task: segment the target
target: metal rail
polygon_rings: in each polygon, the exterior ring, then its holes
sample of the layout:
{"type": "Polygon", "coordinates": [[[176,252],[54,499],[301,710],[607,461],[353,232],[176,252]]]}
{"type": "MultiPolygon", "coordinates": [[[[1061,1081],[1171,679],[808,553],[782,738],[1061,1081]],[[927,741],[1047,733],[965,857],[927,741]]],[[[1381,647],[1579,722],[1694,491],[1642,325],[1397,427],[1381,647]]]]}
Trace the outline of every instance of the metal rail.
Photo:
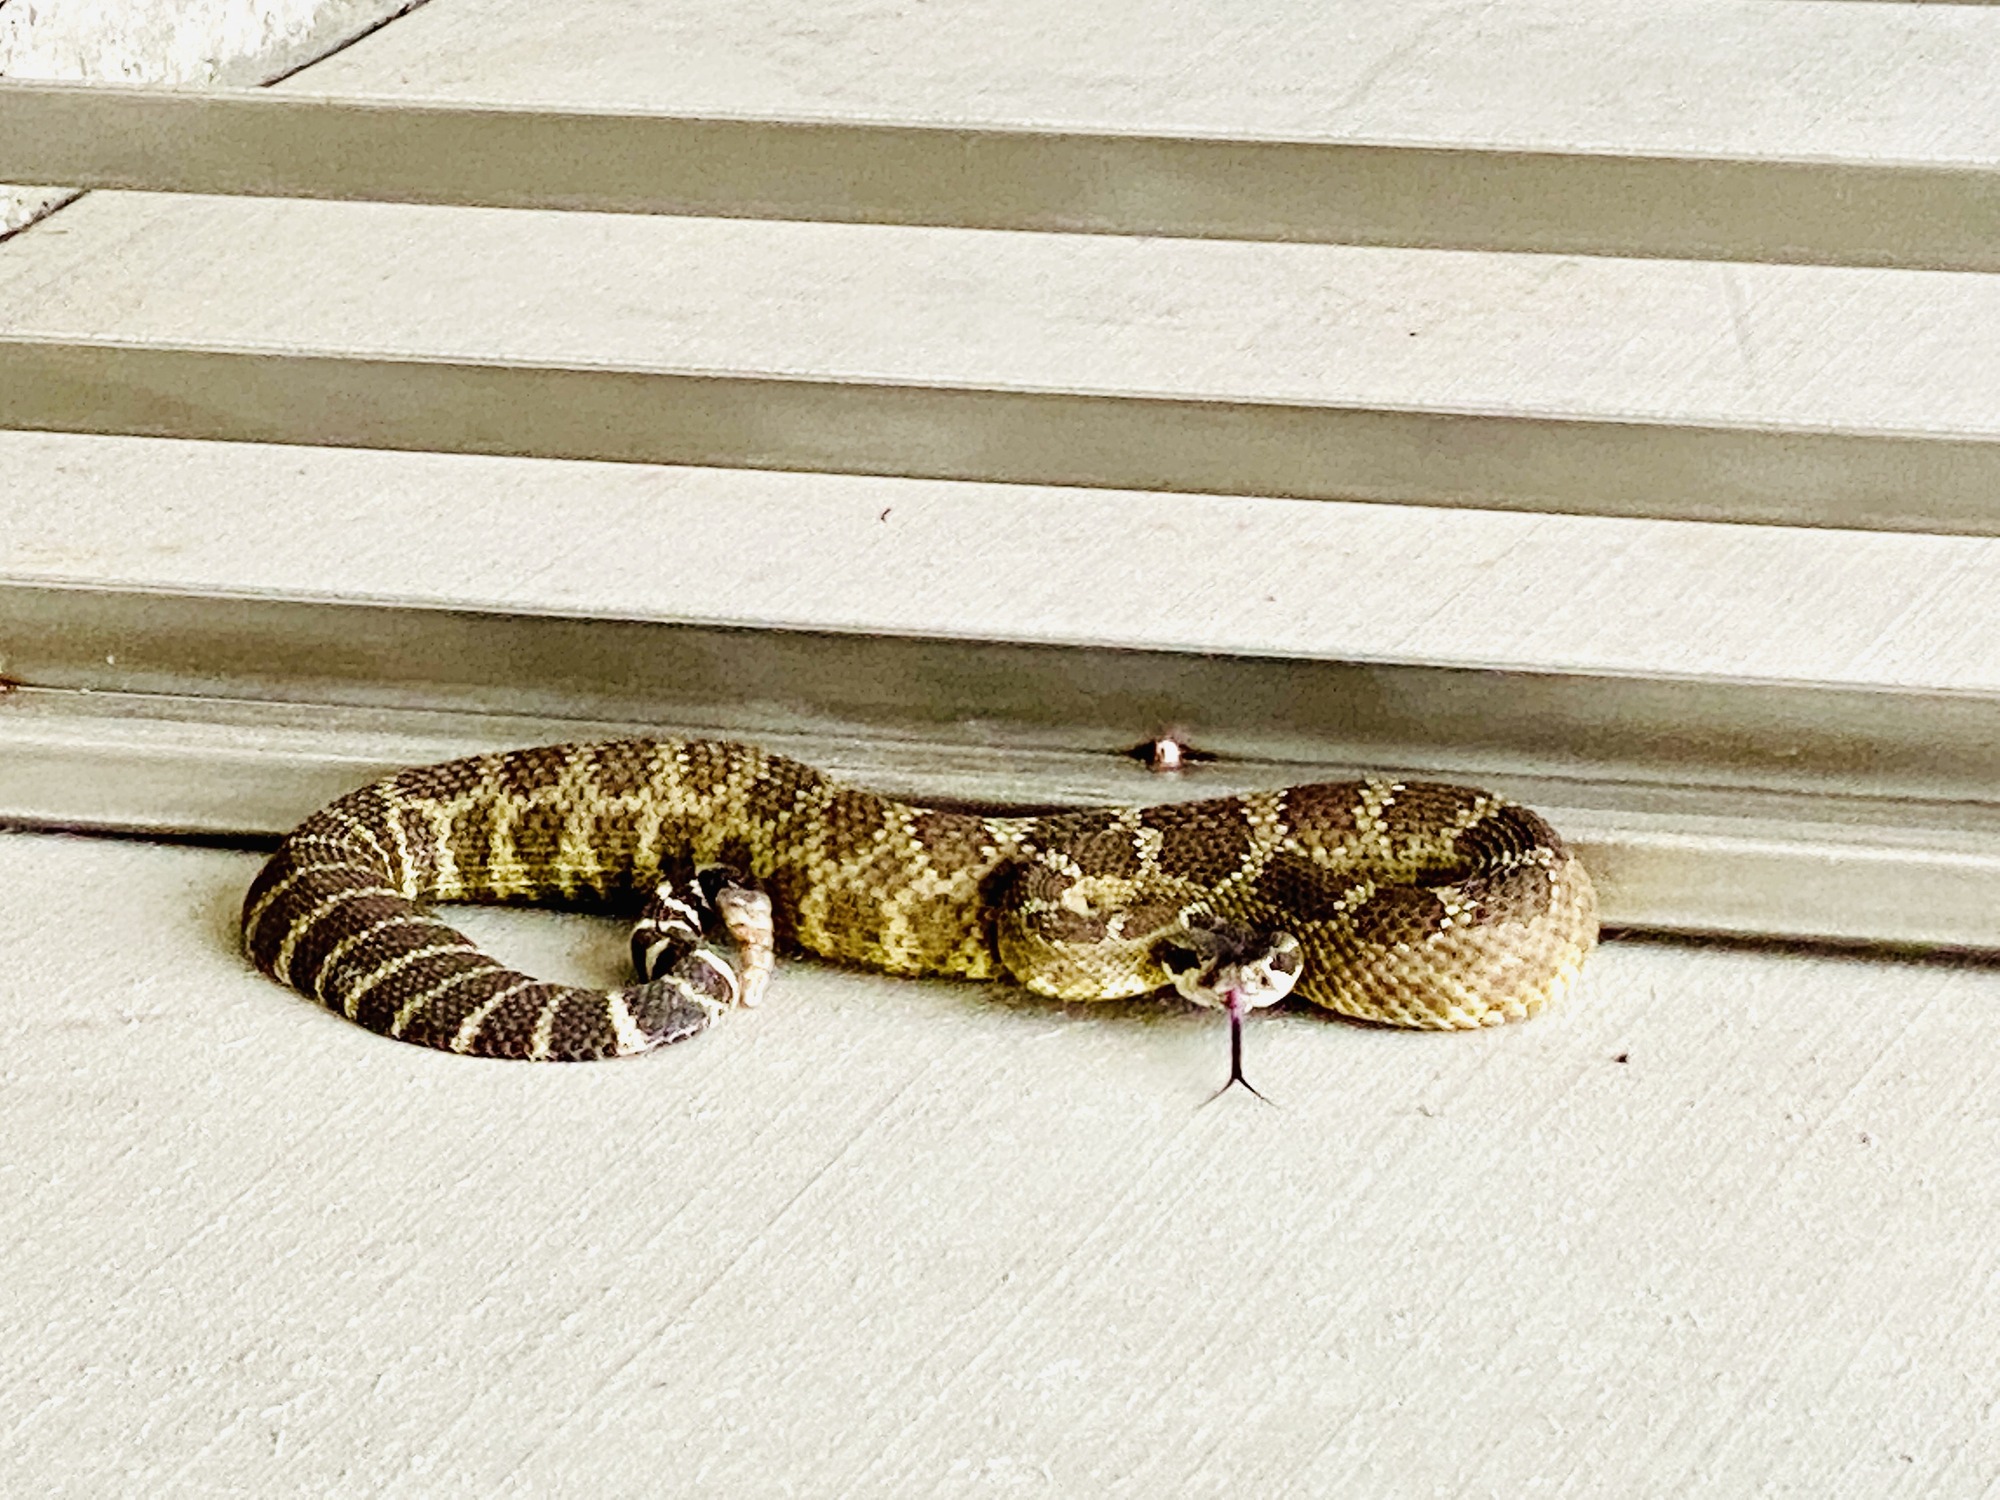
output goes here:
{"type": "Polygon", "coordinates": [[[1,586],[0,822],[257,838],[278,833],[324,799],[388,767],[503,745],[640,732],[750,737],[894,792],[1011,805],[1160,800],[1372,771],[1476,781],[1541,807],[1578,845],[1602,888],[1607,923],[1628,928],[2000,950],[2000,696],[1711,679],[1481,671],[1416,664],[1298,661],[514,615],[350,603],[12,584],[1,586]],[[1216,756],[1175,777],[1151,774],[1125,752],[1167,729],[1216,756]]]}
{"type": "Polygon", "coordinates": [[[0,427],[272,443],[792,470],[1937,533],[2000,535],[2000,436],[1855,432],[1225,399],[1200,399],[482,361],[0,336],[0,427]]]}
{"type": "Polygon", "coordinates": [[[1648,155],[774,119],[680,118],[660,114],[315,97],[250,90],[183,92],[118,86],[0,82],[0,180],[173,192],[1487,250],[1988,271],[2000,268],[2000,164],[1648,155]]]}

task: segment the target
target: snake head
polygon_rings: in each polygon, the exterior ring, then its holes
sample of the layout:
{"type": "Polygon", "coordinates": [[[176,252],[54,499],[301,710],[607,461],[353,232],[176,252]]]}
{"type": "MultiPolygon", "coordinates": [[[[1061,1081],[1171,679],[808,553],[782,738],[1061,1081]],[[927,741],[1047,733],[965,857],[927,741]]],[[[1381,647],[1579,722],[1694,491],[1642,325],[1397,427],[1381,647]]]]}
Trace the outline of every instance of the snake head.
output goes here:
{"type": "Polygon", "coordinates": [[[1163,940],[1155,955],[1179,993],[1199,1005],[1226,1010],[1230,1020],[1231,1064],[1229,1081],[1211,1099],[1241,1083],[1253,1096],[1271,1102],[1244,1077],[1242,1025],[1248,1012],[1275,1004],[1291,991],[1303,970],[1303,954],[1296,937],[1286,932],[1262,933],[1204,916],[1185,918],[1181,928],[1163,940]]]}
{"type": "Polygon", "coordinates": [[[1174,988],[1186,999],[1205,1007],[1229,1010],[1235,1016],[1275,1004],[1292,991],[1303,969],[1303,953],[1295,936],[1284,932],[1266,933],[1217,920],[1194,917],[1162,941],[1155,956],[1167,972],[1174,988]]]}

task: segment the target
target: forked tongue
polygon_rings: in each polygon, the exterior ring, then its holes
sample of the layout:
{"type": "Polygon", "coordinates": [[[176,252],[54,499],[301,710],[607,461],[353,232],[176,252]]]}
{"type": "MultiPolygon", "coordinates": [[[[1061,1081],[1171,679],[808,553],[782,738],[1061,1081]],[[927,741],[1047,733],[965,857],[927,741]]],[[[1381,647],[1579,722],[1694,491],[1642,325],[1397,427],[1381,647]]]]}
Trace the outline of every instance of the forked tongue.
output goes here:
{"type": "Polygon", "coordinates": [[[1225,1008],[1229,1016],[1231,1041],[1231,1071],[1229,1081],[1204,1103],[1210,1103],[1240,1083],[1253,1096],[1268,1104],[1273,1103],[1251,1084],[1244,1075],[1242,1065],[1243,1022],[1250,1008],[1240,990],[1232,989],[1224,993],[1225,1008]]]}

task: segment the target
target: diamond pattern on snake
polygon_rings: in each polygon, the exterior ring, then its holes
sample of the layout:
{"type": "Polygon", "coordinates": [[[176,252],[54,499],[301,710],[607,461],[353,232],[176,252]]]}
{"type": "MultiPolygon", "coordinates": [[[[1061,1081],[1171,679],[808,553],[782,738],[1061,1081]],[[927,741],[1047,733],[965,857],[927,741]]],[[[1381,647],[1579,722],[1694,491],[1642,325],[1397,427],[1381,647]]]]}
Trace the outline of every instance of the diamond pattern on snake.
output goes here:
{"type": "Polygon", "coordinates": [[[1242,1019],[1290,995],[1350,1018],[1412,1028],[1474,1028],[1531,1016],[1568,992],[1597,937],[1596,896],[1582,865],[1537,813],[1472,787],[1376,779],[1304,785],[1200,801],[1012,816],[925,807],[863,790],[756,746],[713,740],[632,739],[497,752],[403,771],[337,799],[288,834],[248,891],[242,915],[246,949],[260,970],[379,1035],[470,1055],[556,1061],[627,1056],[686,1038],[763,991],[776,951],[796,951],[897,975],[1013,981],[1055,1001],[1109,1000],[1171,990],[1230,1017],[1233,1082],[1241,1082],[1242,1019]],[[637,913],[634,984],[609,990],[545,983],[493,959],[427,908],[449,902],[508,902],[637,913]]]}

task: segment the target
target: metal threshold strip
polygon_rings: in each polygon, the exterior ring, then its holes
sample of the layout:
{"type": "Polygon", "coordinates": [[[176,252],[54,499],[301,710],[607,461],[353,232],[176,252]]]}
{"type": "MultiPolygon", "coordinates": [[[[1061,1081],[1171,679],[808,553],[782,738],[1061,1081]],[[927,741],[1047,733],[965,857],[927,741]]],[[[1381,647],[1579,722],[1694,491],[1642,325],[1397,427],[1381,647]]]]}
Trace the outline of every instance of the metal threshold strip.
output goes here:
{"type": "Polygon", "coordinates": [[[684,118],[654,114],[317,97],[252,90],[181,92],[107,85],[0,82],[0,180],[171,192],[1533,252],[1986,271],[2000,269],[2000,164],[1646,155],[761,118],[684,118]]]}
{"type": "Polygon", "coordinates": [[[2000,434],[1842,431],[1220,398],[1207,399],[474,360],[0,336],[0,427],[47,431],[897,476],[1952,534],[2000,535],[2000,434]]]}
{"type": "Polygon", "coordinates": [[[389,767],[495,746],[626,733],[695,733],[752,738],[892,792],[1020,806],[1209,795],[1369,770],[1481,782],[1540,807],[1584,850],[1613,927],[2000,950],[2000,696],[1710,679],[1604,676],[719,628],[666,622],[491,614],[419,607],[7,584],[0,596],[0,820],[19,825],[268,838],[335,793],[389,767]],[[1215,756],[1176,776],[1152,775],[1125,752],[1167,730],[1215,756]]]}

